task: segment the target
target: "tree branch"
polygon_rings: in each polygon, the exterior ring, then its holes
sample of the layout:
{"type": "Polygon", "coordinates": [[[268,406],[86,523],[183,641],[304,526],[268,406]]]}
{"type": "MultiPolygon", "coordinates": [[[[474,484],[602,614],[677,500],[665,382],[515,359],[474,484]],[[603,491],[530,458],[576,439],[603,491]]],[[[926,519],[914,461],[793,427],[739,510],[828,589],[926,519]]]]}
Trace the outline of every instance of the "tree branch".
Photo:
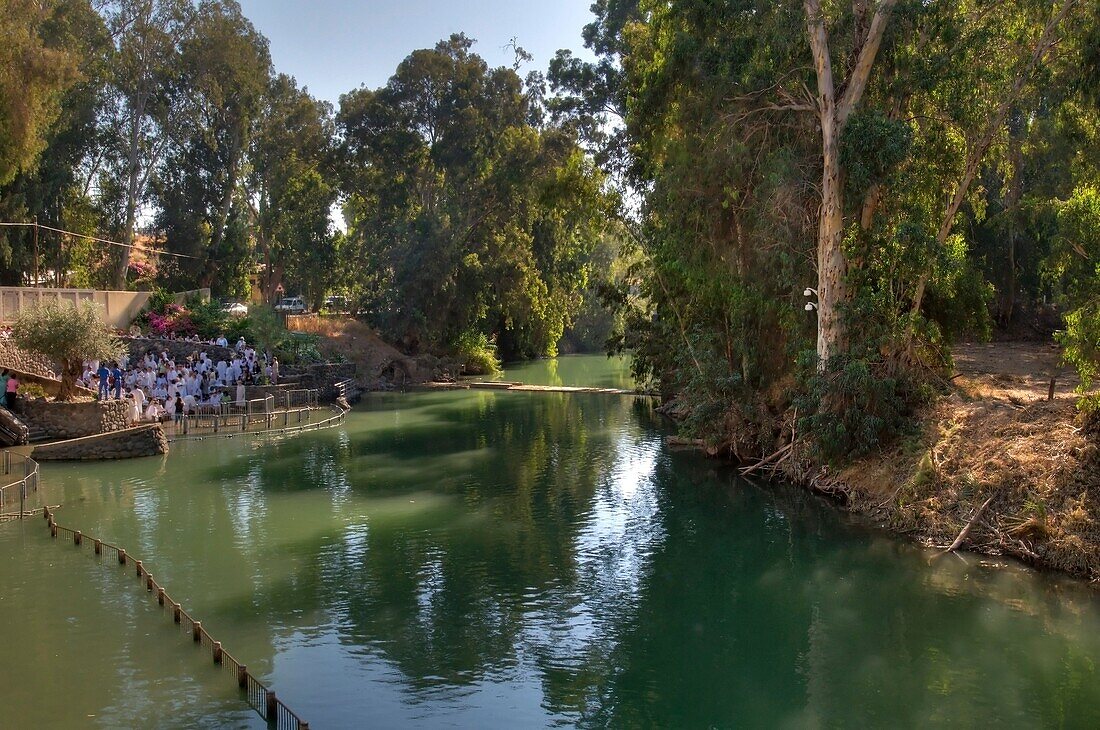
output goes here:
{"type": "Polygon", "coordinates": [[[842,129],[848,117],[860,100],[864,92],[889,19],[889,15],[896,0],[881,0],[874,14],[867,37],[860,50],[858,58],[837,107],[837,127],[842,129]]]}

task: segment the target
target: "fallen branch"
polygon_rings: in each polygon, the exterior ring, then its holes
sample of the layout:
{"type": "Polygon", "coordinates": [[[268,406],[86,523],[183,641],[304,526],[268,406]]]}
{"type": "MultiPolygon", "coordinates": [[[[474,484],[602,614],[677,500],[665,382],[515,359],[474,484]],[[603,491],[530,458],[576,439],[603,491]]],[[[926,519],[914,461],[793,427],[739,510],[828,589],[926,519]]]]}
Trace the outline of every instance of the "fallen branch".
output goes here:
{"type": "Polygon", "coordinates": [[[740,472],[742,476],[746,476],[751,473],[767,465],[774,460],[788,452],[793,448],[793,443],[789,443],[778,450],[769,456],[761,460],[750,466],[741,468],[740,472]]]}
{"type": "Polygon", "coordinates": [[[975,523],[979,520],[981,516],[995,497],[991,496],[979,507],[950,546],[943,553],[953,552],[959,548],[967,538],[975,523]]]}

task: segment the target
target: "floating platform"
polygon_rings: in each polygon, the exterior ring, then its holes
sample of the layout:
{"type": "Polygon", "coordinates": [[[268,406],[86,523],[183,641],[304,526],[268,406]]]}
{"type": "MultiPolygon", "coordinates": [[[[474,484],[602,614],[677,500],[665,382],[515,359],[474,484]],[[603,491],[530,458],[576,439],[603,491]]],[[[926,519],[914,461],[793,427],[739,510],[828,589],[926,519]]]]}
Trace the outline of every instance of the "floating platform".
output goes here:
{"type": "Polygon", "coordinates": [[[655,393],[627,389],[596,387],[532,385],[519,382],[495,381],[460,381],[458,382],[431,382],[422,384],[419,388],[431,390],[464,390],[471,389],[518,392],[575,393],[631,396],[658,397],[655,393]]]}

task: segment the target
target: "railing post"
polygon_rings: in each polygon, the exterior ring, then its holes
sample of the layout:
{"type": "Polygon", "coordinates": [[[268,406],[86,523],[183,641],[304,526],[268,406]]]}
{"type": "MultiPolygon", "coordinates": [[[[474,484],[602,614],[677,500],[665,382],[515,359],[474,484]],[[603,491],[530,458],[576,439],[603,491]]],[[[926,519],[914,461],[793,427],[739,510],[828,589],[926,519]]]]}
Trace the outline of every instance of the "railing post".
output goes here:
{"type": "Polygon", "coordinates": [[[118,551],[118,560],[120,565],[125,565],[126,561],[126,551],[120,548],[118,551]]]}
{"type": "Polygon", "coordinates": [[[94,540],[94,553],[99,556],[102,552],[102,541],[96,537],[94,540]]]}
{"type": "Polygon", "coordinates": [[[201,640],[202,625],[200,621],[193,621],[192,631],[193,637],[193,641],[198,644],[201,640]]]}
{"type": "Polygon", "coordinates": [[[146,587],[148,591],[153,591],[153,585],[154,581],[152,575],[146,572],[146,587]]]}
{"type": "Polygon", "coordinates": [[[57,523],[51,520],[50,524],[51,534],[51,538],[56,538],[58,532],[57,523]]]}
{"type": "Polygon", "coordinates": [[[74,544],[78,546],[82,544],[82,531],[76,531],[73,536],[74,544]]]}
{"type": "Polygon", "coordinates": [[[159,587],[157,591],[157,598],[159,606],[163,606],[165,602],[165,591],[163,587],[159,587]]]}
{"type": "Polygon", "coordinates": [[[213,642],[213,647],[212,651],[213,655],[213,660],[215,664],[222,664],[222,645],[220,641],[213,642]]]}
{"type": "Polygon", "coordinates": [[[20,515],[19,519],[22,520],[24,517],[25,508],[26,490],[26,482],[24,481],[20,487],[20,515]]]}
{"type": "Polygon", "coordinates": [[[238,684],[241,689],[247,689],[247,682],[248,674],[246,665],[240,664],[239,663],[237,671],[237,678],[238,684]]]}
{"type": "Polygon", "coordinates": [[[277,697],[275,692],[269,689],[267,690],[266,705],[266,719],[270,722],[277,719],[277,697]]]}
{"type": "Polygon", "coordinates": [[[173,605],[173,617],[174,623],[179,624],[181,623],[181,604],[176,601],[173,605]]]}
{"type": "Polygon", "coordinates": [[[11,451],[4,451],[4,470],[5,475],[10,474],[11,458],[11,451]]]}
{"type": "Polygon", "coordinates": [[[136,576],[141,577],[143,573],[143,563],[141,560],[137,560],[135,564],[136,568],[136,576]]]}

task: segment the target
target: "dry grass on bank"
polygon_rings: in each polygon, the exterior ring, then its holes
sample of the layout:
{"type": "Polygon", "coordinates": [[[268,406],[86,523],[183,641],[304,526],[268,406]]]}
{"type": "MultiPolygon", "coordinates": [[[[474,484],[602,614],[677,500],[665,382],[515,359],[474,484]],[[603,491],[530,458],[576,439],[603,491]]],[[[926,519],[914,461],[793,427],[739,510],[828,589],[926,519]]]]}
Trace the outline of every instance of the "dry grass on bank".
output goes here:
{"type": "Polygon", "coordinates": [[[288,328],[292,331],[319,336],[318,348],[325,357],[339,357],[356,364],[358,377],[363,386],[370,387],[392,363],[405,360],[407,356],[381,339],[368,325],[349,317],[321,317],[313,315],[288,317],[288,328]]]}
{"type": "Polygon", "coordinates": [[[1050,373],[1057,371],[1058,354],[1045,346],[1015,343],[959,347],[954,392],[924,413],[922,433],[890,453],[863,460],[836,476],[847,486],[853,508],[873,514],[895,528],[921,536],[928,543],[943,547],[951,544],[987,499],[992,498],[986,511],[974,521],[966,545],[983,552],[1012,555],[1038,565],[1051,567],[1100,581],[1100,457],[1095,436],[1090,439],[1079,425],[1072,388],[1077,384],[1062,373],[1054,400],[1047,400],[1050,373]]]}

